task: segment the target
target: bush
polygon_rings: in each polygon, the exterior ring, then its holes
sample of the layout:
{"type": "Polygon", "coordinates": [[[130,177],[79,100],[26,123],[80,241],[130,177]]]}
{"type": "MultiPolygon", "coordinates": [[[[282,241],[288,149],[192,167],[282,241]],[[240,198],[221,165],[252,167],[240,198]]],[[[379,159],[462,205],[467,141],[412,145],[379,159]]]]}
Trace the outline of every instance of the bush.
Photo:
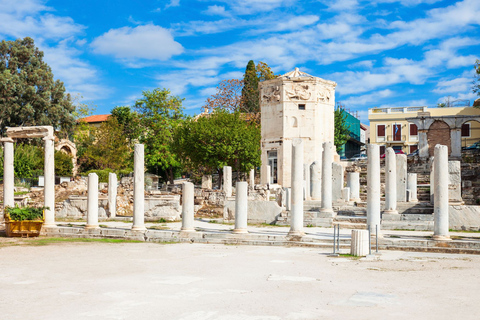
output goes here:
{"type": "Polygon", "coordinates": [[[72,158],[72,157],[64,152],[60,151],[55,151],[55,175],[58,176],[72,176],[73,165],[72,158]]]}
{"type": "Polygon", "coordinates": [[[6,214],[5,212],[6,217],[8,216],[10,220],[18,221],[31,220],[38,220],[43,219],[43,212],[46,207],[38,207],[40,208],[32,207],[23,207],[21,208],[17,206],[13,207],[7,207],[5,208],[6,214]]]}
{"type": "Polygon", "coordinates": [[[86,172],[85,174],[87,175],[91,173],[96,173],[98,177],[99,182],[108,182],[108,179],[109,173],[115,172],[113,170],[109,169],[104,169],[102,170],[91,170],[86,172]]]}

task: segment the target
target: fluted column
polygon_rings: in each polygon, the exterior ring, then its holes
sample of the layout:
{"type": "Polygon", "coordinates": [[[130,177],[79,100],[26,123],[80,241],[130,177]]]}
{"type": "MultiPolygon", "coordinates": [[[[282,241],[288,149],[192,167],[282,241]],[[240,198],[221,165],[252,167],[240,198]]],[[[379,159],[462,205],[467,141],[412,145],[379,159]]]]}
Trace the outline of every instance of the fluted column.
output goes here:
{"type": "Polygon", "coordinates": [[[98,217],[98,177],[96,173],[89,173],[88,176],[88,182],[87,205],[87,223],[84,229],[92,229],[99,228],[98,217]]]}
{"type": "Polygon", "coordinates": [[[232,233],[248,233],[247,229],[248,213],[248,201],[247,197],[248,193],[248,182],[237,182],[236,185],[235,213],[235,227],[232,233]]]}
{"type": "Polygon", "coordinates": [[[132,230],[137,231],[141,231],[146,230],[145,226],[144,217],[144,152],[144,144],[135,144],[134,149],[134,198],[133,219],[133,223],[132,230]]]}
{"type": "Polygon", "coordinates": [[[185,182],[182,187],[182,225],[181,230],[188,232],[195,231],[194,226],[194,184],[190,182],[185,182]]]}
{"type": "Polygon", "coordinates": [[[437,144],[434,150],[434,168],[435,182],[434,205],[434,231],[433,240],[450,240],[449,231],[449,189],[448,154],[448,147],[443,145],[437,144]]]}
{"type": "Polygon", "coordinates": [[[397,192],[396,161],[396,157],[394,149],[390,147],[386,149],[385,164],[385,208],[384,213],[393,214],[397,214],[397,192]]]}
{"type": "Polygon", "coordinates": [[[46,227],[51,227],[56,226],[55,219],[55,170],[54,147],[54,136],[47,136],[43,138],[45,143],[44,154],[45,152],[44,169],[44,206],[49,209],[44,209],[45,220],[43,226],[46,227]]]}
{"type": "Polygon", "coordinates": [[[108,206],[110,215],[110,219],[116,217],[116,207],[117,187],[117,175],[114,173],[109,173],[108,190],[108,206]]]}
{"type": "Polygon", "coordinates": [[[380,234],[380,209],[380,157],[379,146],[374,144],[369,144],[367,148],[367,218],[367,225],[371,227],[372,234],[375,234],[377,226],[380,234]]]}
{"type": "Polygon", "coordinates": [[[291,227],[288,235],[296,236],[300,236],[304,235],[303,228],[303,172],[304,150],[303,140],[298,138],[292,140],[292,169],[291,206],[291,227]]]}
{"type": "Polygon", "coordinates": [[[321,212],[325,214],[329,214],[334,215],[332,203],[332,175],[333,153],[333,144],[330,140],[329,142],[323,142],[322,168],[322,193],[321,212]]]}
{"type": "MultiPolygon", "coordinates": [[[[1,140],[4,144],[4,179],[3,186],[3,208],[8,207],[14,207],[14,163],[14,140],[10,138],[2,138],[1,140]]],[[[3,221],[4,219],[3,215],[0,216],[0,221],[3,221]]]]}

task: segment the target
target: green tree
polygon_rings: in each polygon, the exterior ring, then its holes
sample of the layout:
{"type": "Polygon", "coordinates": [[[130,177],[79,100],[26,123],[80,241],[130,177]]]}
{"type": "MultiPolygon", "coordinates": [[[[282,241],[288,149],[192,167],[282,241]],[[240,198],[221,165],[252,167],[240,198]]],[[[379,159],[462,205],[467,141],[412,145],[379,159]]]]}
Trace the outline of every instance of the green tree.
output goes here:
{"type": "Polygon", "coordinates": [[[275,75],[269,66],[265,63],[260,61],[257,65],[256,67],[257,77],[259,82],[274,79],[278,76],[276,75],[275,75]]]}
{"type": "Polygon", "coordinates": [[[13,41],[7,41],[3,40],[0,45],[0,134],[4,135],[6,126],[26,126],[51,125],[56,128],[60,127],[68,132],[72,130],[74,123],[74,118],[72,114],[74,108],[69,94],[65,94],[65,88],[62,82],[54,79],[51,69],[43,60],[43,52],[35,47],[33,39],[27,37],[13,41]]]}
{"type": "Polygon", "coordinates": [[[184,161],[188,161],[192,167],[199,168],[203,168],[204,173],[218,172],[219,176],[222,177],[224,166],[231,166],[238,172],[246,172],[255,167],[260,166],[261,162],[260,157],[261,153],[260,146],[260,141],[261,135],[259,126],[256,122],[247,120],[245,115],[238,112],[230,113],[224,110],[215,110],[213,113],[207,116],[187,121],[181,126],[178,127],[175,133],[175,150],[184,161]]]}
{"type": "Polygon", "coordinates": [[[258,86],[259,80],[257,76],[257,72],[255,64],[253,60],[250,60],[247,65],[244,76],[244,82],[243,80],[244,85],[242,91],[242,99],[244,107],[242,111],[250,113],[256,113],[260,111],[259,104],[259,93],[258,86]]]}
{"type": "Polygon", "coordinates": [[[181,167],[181,163],[176,154],[172,151],[173,137],[174,131],[185,119],[182,104],[183,99],[177,96],[172,96],[169,90],[158,88],[152,91],[143,91],[143,98],[136,101],[135,105],[135,109],[139,114],[144,131],[140,141],[145,144],[145,159],[147,167],[152,173],[164,173],[167,180],[173,183],[175,172],[181,167]]]}
{"type": "Polygon", "coordinates": [[[112,117],[115,117],[118,123],[121,127],[123,133],[126,138],[129,145],[133,148],[133,146],[138,140],[142,132],[142,128],[140,124],[140,120],[139,116],[136,112],[132,111],[129,106],[117,106],[111,110],[112,117]]]}
{"type": "Polygon", "coordinates": [[[58,176],[63,176],[68,177],[72,175],[73,166],[72,157],[66,153],[61,151],[56,150],[55,153],[55,175],[58,176]]]}
{"type": "Polygon", "coordinates": [[[133,169],[133,164],[132,149],[129,145],[123,131],[123,127],[118,122],[117,117],[109,117],[109,119],[101,125],[99,129],[91,128],[90,132],[91,142],[85,150],[78,160],[81,172],[85,172],[96,169],[107,169],[118,170],[133,169]]]}
{"type": "Polygon", "coordinates": [[[350,134],[349,128],[346,123],[346,115],[342,105],[338,105],[334,112],[334,145],[336,146],[337,150],[347,142],[349,138],[349,134],[350,134]]]}
{"type": "Polygon", "coordinates": [[[472,88],[473,92],[480,96],[480,60],[477,59],[474,65],[475,73],[475,79],[473,83],[473,87],[472,88]]]}

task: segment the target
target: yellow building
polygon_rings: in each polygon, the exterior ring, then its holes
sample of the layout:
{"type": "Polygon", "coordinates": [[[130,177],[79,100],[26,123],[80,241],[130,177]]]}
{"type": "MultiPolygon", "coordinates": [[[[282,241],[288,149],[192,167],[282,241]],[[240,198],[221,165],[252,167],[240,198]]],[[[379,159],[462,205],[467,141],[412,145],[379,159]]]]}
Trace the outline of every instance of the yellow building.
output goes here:
{"type": "Polygon", "coordinates": [[[418,149],[426,148],[423,154],[427,157],[427,153],[436,142],[448,145],[452,156],[459,156],[458,151],[459,148],[469,146],[480,140],[480,109],[471,107],[453,107],[439,108],[417,107],[395,107],[393,108],[373,108],[369,109],[370,132],[370,143],[376,144],[380,145],[380,153],[383,154],[386,147],[391,147],[395,149],[400,149],[405,153],[411,153],[418,149]],[[455,153],[451,153],[453,148],[455,153]]]}

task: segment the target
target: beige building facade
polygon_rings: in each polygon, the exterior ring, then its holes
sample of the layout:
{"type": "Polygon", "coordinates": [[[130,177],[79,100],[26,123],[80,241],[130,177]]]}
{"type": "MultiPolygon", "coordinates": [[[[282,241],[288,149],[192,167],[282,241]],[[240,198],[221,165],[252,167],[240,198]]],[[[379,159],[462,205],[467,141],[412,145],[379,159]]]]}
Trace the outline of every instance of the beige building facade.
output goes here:
{"type": "Polygon", "coordinates": [[[292,138],[303,138],[304,146],[304,163],[309,164],[321,159],[322,151],[322,142],[333,141],[334,137],[334,128],[335,82],[315,77],[300,71],[297,67],[295,70],[274,79],[259,83],[260,94],[261,122],[261,145],[262,151],[261,184],[278,184],[284,187],[291,187],[292,138]]]}
{"type": "Polygon", "coordinates": [[[400,149],[405,153],[411,153],[418,149],[421,157],[427,157],[433,155],[433,149],[436,143],[441,143],[449,147],[449,155],[456,157],[461,156],[461,148],[469,146],[480,140],[480,109],[471,107],[430,108],[422,106],[418,107],[374,108],[369,109],[370,131],[370,142],[381,146],[380,154],[384,154],[386,147],[391,147],[395,149],[400,149]]]}

